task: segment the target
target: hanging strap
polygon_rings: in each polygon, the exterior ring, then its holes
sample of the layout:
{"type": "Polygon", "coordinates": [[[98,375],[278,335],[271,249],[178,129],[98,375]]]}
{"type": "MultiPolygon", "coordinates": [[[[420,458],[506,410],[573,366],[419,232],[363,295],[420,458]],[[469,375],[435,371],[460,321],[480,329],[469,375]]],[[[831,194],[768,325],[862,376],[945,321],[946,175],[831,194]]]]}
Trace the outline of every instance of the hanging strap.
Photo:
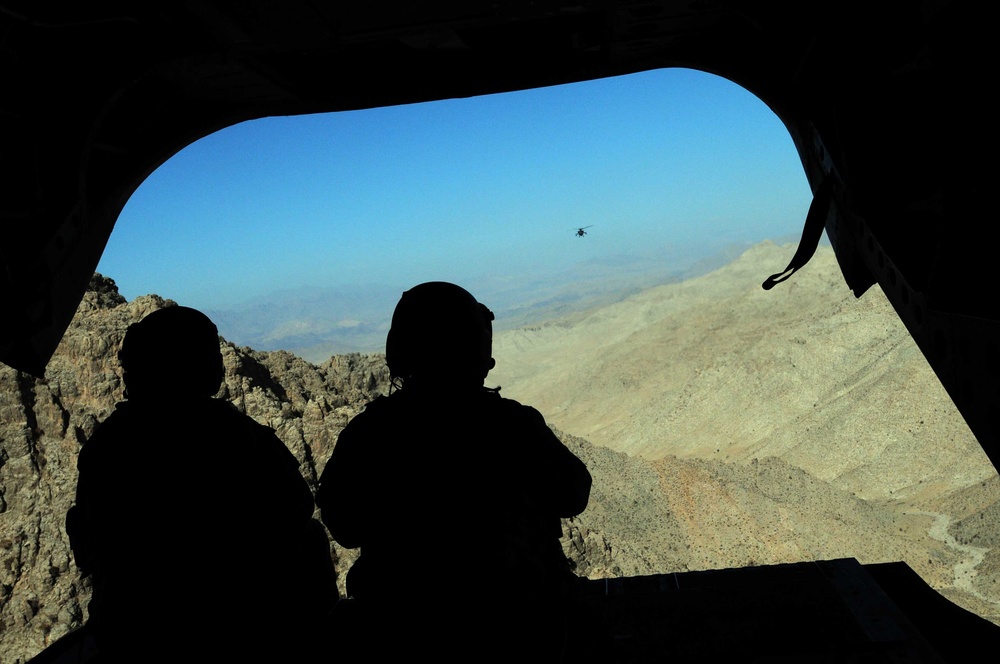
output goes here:
{"type": "Polygon", "coordinates": [[[809,209],[798,248],[787,267],[782,272],[769,276],[762,285],[763,290],[769,290],[779,283],[785,280],[809,261],[814,254],[820,240],[827,216],[832,202],[834,187],[834,179],[831,175],[827,175],[817,189],[809,209]]]}

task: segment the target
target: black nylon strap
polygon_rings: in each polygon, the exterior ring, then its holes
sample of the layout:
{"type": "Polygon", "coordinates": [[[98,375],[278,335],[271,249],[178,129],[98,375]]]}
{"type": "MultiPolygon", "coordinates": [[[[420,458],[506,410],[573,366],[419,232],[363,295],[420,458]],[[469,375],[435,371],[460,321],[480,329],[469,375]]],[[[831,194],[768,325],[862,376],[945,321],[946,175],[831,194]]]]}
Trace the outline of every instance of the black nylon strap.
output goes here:
{"type": "Polygon", "coordinates": [[[809,209],[798,248],[787,267],[781,272],[770,276],[762,284],[763,290],[769,290],[779,283],[785,280],[809,261],[814,254],[821,237],[832,201],[834,188],[834,179],[831,175],[827,175],[818,188],[809,209]]]}

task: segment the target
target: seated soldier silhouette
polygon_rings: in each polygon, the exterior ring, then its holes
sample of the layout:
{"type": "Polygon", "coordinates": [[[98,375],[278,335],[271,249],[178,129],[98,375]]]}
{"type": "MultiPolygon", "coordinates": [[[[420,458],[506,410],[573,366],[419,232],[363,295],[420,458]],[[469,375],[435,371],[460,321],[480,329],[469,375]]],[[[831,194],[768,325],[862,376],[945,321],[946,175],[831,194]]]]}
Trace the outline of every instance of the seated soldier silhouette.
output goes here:
{"type": "Polygon", "coordinates": [[[84,445],[78,459],[79,478],[75,503],[67,517],[67,529],[77,564],[84,575],[92,575],[93,589],[88,626],[96,636],[101,661],[293,661],[310,655],[309,641],[336,598],[328,543],[319,523],[313,520],[314,500],[295,459],[273,432],[215,396],[224,375],[217,328],[202,312],[174,305],[154,312],[128,328],[119,354],[127,396],[84,445]]]}
{"type": "Polygon", "coordinates": [[[499,389],[484,388],[484,380],[495,363],[492,357],[492,312],[461,287],[446,282],[428,282],[405,292],[395,309],[386,343],[386,359],[393,383],[389,396],[376,398],[345,427],[322,474],[316,501],[335,541],[348,548],[360,547],[360,556],[347,575],[347,587],[360,645],[371,656],[431,655],[440,661],[500,661],[506,656],[521,661],[557,661],[566,643],[564,600],[575,578],[560,546],[561,518],[580,514],[588,503],[591,477],[585,465],[559,441],[536,410],[500,396],[499,389]]]}

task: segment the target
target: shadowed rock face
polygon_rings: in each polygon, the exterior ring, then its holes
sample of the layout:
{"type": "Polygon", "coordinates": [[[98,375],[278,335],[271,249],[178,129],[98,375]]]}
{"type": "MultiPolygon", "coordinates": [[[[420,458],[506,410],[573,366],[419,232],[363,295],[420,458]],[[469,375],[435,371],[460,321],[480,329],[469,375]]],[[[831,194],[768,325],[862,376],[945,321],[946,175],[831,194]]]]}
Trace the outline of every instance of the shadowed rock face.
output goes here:
{"type": "MultiPolygon", "coordinates": [[[[581,516],[563,521],[563,546],[581,576],[600,578],[851,557],[865,563],[904,560],[948,598],[1000,624],[997,594],[1000,482],[981,456],[942,461],[923,459],[915,445],[928,436],[915,429],[906,435],[907,449],[872,455],[875,466],[856,463],[844,473],[839,452],[826,458],[813,450],[844,449],[844,435],[830,437],[834,428],[858,430],[854,417],[863,418],[871,438],[885,437],[888,418],[872,418],[872,356],[843,352],[843,341],[827,336],[843,326],[806,321],[809,336],[793,328],[804,306],[793,294],[759,308],[783,327],[769,334],[744,295],[725,303],[731,285],[676,284],[676,292],[647,293],[640,309],[652,325],[636,325],[629,342],[648,359],[642,371],[653,372],[644,338],[666,352],[654,329],[680,329],[682,321],[656,311],[655,300],[677,303],[699,289],[718,311],[731,312],[726,325],[747,325],[754,335],[796,337],[794,361],[801,367],[813,354],[811,345],[837,344],[838,370],[859,380],[865,397],[851,409],[846,398],[854,389],[846,379],[833,386],[828,421],[808,403],[806,423],[794,421],[778,429],[797,428],[800,435],[787,450],[767,437],[738,435],[749,413],[740,412],[741,427],[730,426],[728,442],[753,441],[755,446],[722,449],[715,434],[736,407],[719,405],[722,366],[742,357],[762,370],[774,361],[748,347],[719,353],[723,360],[688,383],[669,412],[673,422],[691,422],[696,414],[679,406],[716,401],[701,439],[692,425],[683,446],[658,446],[653,411],[634,401],[649,397],[650,382],[634,371],[626,390],[620,374],[643,364],[620,347],[601,353],[600,381],[574,378],[567,364],[552,369],[564,379],[545,384],[546,375],[499,378],[507,395],[539,407],[552,426],[575,432],[555,407],[537,402],[562,397],[553,389],[577,386],[569,400],[602,400],[591,391],[596,384],[619,385],[620,393],[602,395],[645,422],[622,431],[638,444],[633,451],[593,445],[582,438],[557,431],[562,441],[588,465],[594,478],[590,504],[581,516]],[[905,473],[937,480],[905,486],[901,499],[889,494],[905,473]],[[884,492],[874,488],[872,477],[891,480],[884,492]],[[714,392],[695,389],[707,373],[714,392]],[[781,310],[785,299],[800,313],[781,310]],[[896,464],[891,476],[881,469],[896,464]]],[[[110,279],[96,276],[42,381],[0,366],[0,631],[2,661],[23,662],[85,619],[90,584],[80,579],[62,526],[75,491],[77,454],[82,444],[121,398],[122,384],[116,354],[128,324],[172,302],[151,294],[126,303],[110,279]]],[[[299,460],[302,473],[313,487],[343,426],[367,401],[388,388],[384,359],[378,355],[340,355],[315,366],[287,352],[258,352],[220,340],[227,374],[220,396],[273,429],[299,460]]],[[[892,370],[878,369],[878,382],[907,408],[920,401],[912,354],[896,351],[889,355],[892,370]]],[[[613,321],[622,314],[620,305],[559,322],[558,336],[572,340],[587,317],[613,321]]],[[[845,324],[888,321],[869,299],[845,324]]],[[[530,365],[537,342],[526,331],[511,333],[530,365]]],[[[331,544],[343,591],[343,575],[356,555],[331,544]]],[[[408,542],[400,542],[400,573],[432,577],[435,571],[406,569],[408,542]]],[[[562,352],[576,365],[583,363],[583,346],[545,354],[553,362],[562,352]]],[[[157,601],[151,596],[148,606],[138,607],[155,620],[157,601]]],[[[841,315],[849,304],[837,303],[833,315],[841,315]]],[[[748,338],[736,329],[726,332],[735,339],[748,338]]],[[[707,321],[712,312],[701,307],[699,316],[707,321]]],[[[542,326],[534,330],[545,337],[552,328],[542,326]]],[[[500,337],[497,352],[511,347],[500,337]]],[[[927,420],[933,431],[950,430],[927,420]]],[[[687,344],[687,363],[697,345],[687,344]]],[[[952,440],[950,450],[969,447],[952,440]]],[[[938,420],[953,416],[939,409],[938,420]]],[[[825,269],[821,259],[809,268],[825,269]]],[[[771,254],[757,263],[775,262],[771,254]]]]}
{"type": "MultiPolygon", "coordinates": [[[[151,294],[128,302],[119,295],[113,281],[97,274],[42,381],[0,365],[0,550],[0,649],[15,662],[30,658],[86,619],[91,584],[78,575],[64,527],[65,515],[73,500],[76,483],[76,460],[81,446],[122,397],[124,387],[116,356],[128,325],[173,302],[151,294]]],[[[388,375],[382,355],[338,355],[317,366],[286,352],[258,352],[220,340],[226,372],[220,395],[260,422],[272,427],[300,462],[300,470],[313,489],[342,427],[371,399],[388,389],[388,375]]],[[[564,523],[565,546],[582,574],[598,577],[676,569],[682,562],[654,551],[645,554],[629,540],[639,536],[639,530],[606,534],[586,518],[564,523]]],[[[600,479],[594,494],[611,505],[611,520],[620,519],[626,508],[615,505],[613,499],[636,488],[600,479]]],[[[570,444],[592,458],[606,456],[617,471],[633,462],[623,455],[592,447],[577,439],[570,444]]],[[[343,594],[343,575],[357,554],[331,544],[343,594]]],[[[156,597],[141,609],[155,619],[156,597]]],[[[655,477],[642,461],[638,471],[655,483],[655,477]]],[[[405,542],[399,554],[405,562],[405,542]]]]}
{"type": "MultiPolygon", "coordinates": [[[[127,303],[118,293],[113,281],[96,275],[43,380],[0,366],[0,613],[0,646],[4,662],[24,660],[84,621],[90,593],[89,581],[79,579],[64,529],[65,516],[75,493],[77,455],[82,444],[122,397],[123,386],[116,356],[128,325],[173,302],[150,294],[127,303]]],[[[380,356],[340,355],[316,367],[286,352],[258,353],[220,340],[227,374],[220,394],[259,421],[272,427],[299,460],[302,473],[313,486],[341,428],[358,409],[386,385],[387,376],[380,356]]],[[[140,608],[155,618],[156,598],[150,598],[149,606],[140,608]]]]}

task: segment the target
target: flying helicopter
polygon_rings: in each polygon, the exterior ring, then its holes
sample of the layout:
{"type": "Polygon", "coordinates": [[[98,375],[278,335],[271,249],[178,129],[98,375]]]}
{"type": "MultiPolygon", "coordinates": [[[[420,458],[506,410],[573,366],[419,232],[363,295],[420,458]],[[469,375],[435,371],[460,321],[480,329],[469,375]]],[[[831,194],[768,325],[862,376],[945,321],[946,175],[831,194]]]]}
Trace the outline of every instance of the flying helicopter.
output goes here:
{"type": "Polygon", "coordinates": [[[589,226],[582,227],[578,227],[575,231],[575,235],[578,237],[582,237],[586,235],[587,235],[586,229],[592,227],[592,225],[587,225],[589,226]]]}

